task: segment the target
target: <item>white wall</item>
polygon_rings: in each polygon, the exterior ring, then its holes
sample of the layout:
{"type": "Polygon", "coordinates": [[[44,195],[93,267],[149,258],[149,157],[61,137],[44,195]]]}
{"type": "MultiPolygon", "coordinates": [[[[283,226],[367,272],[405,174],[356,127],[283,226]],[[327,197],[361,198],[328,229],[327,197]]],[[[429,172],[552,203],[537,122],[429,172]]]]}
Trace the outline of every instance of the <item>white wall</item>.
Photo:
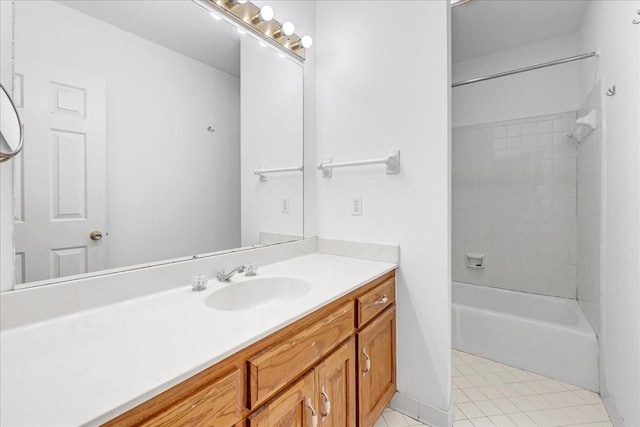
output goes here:
{"type": "MultiPolygon", "coordinates": [[[[316,71],[315,63],[316,46],[312,46],[306,53],[304,64],[304,158],[304,237],[318,236],[316,218],[317,213],[316,204],[316,181],[317,177],[316,162],[316,71]]],[[[298,35],[310,35],[316,43],[316,0],[280,0],[266,1],[260,0],[253,3],[261,6],[265,4],[271,5],[275,12],[275,18],[282,22],[293,21],[298,35]]]]}
{"type": "Polygon", "coordinates": [[[286,240],[303,237],[303,174],[299,172],[288,172],[266,175],[268,181],[262,181],[253,172],[263,165],[269,168],[299,167],[303,165],[303,69],[300,64],[277,54],[274,50],[262,46],[252,37],[244,37],[241,42],[241,213],[241,246],[247,246],[262,243],[260,233],[271,233],[281,235],[286,240]],[[288,212],[282,212],[283,197],[288,199],[288,212]]]}
{"type": "Polygon", "coordinates": [[[107,83],[107,179],[109,266],[122,266],[240,246],[239,122],[239,79],[54,2],[17,2],[17,59],[31,59],[65,68],[70,68],[103,78],[107,83]],[[211,125],[216,129],[215,134],[205,130],[211,125]],[[168,105],[159,110],[156,105],[168,105]]]}
{"type": "Polygon", "coordinates": [[[575,127],[575,112],[533,117],[454,128],[452,142],[453,160],[452,215],[452,276],[455,281],[568,298],[576,298],[576,262],[577,258],[576,237],[576,166],[577,144],[565,136],[575,127]],[[466,253],[484,255],[483,268],[473,268],[466,265],[466,253]]]}
{"type": "MultiPolygon", "coordinates": [[[[0,291],[12,289],[14,280],[13,219],[12,205],[13,169],[13,160],[0,163],[0,287],[0,291]]],[[[12,2],[0,1],[0,81],[7,90],[11,94],[13,84],[12,79],[12,2]]]]}
{"type": "Polygon", "coordinates": [[[604,194],[604,217],[602,233],[604,239],[603,270],[601,298],[601,365],[602,385],[605,402],[617,425],[640,426],[640,285],[640,120],[640,26],[631,24],[632,19],[638,19],[639,1],[589,1],[581,31],[584,50],[601,48],[601,55],[597,63],[582,61],[582,94],[584,99],[598,79],[603,78],[602,91],[616,85],[617,95],[604,98],[604,142],[603,167],[605,171],[604,194]]]}
{"type": "MultiPolygon", "coordinates": [[[[578,75],[580,65],[576,62],[561,65],[458,87],[452,89],[452,112],[453,126],[461,126],[527,117],[531,117],[577,110],[581,101],[578,75]]],[[[453,64],[452,69],[452,81],[456,82],[515,69],[583,53],[578,33],[574,33],[544,41],[523,46],[453,64]]]]}
{"type": "Polygon", "coordinates": [[[397,330],[398,393],[393,404],[410,415],[417,416],[435,425],[447,425],[450,399],[451,347],[450,319],[449,132],[449,96],[448,3],[442,2],[387,1],[343,1],[339,2],[317,2],[317,161],[332,155],[334,162],[382,157],[387,149],[399,149],[401,153],[401,172],[397,175],[387,175],[383,166],[337,169],[330,179],[318,178],[318,233],[325,238],[397,244],[402,248],[397,286],[398,294],[397,330]],[[362,196],[363,216],[350,216],[351,196],[362,196]]]}
{"type": "Polygon", "coordinates": [[[578,112],[579,118],[595,109],[598,119],[598,127],[585,138],[578,146],[577,169],[577,180],[579,184],[577,188],[577,246],[578,250],[577,265],[577,271],[578,287],[577,298],[584,312],[597,334],[600,335],[600,300],[601,252],[602,240],[601,236],[602,206],[601,202],[602,182],[602,146],[603,139],[601,98],[603,97],[602,88],[598,82],[590,92],[583,106],[578,112]]]}

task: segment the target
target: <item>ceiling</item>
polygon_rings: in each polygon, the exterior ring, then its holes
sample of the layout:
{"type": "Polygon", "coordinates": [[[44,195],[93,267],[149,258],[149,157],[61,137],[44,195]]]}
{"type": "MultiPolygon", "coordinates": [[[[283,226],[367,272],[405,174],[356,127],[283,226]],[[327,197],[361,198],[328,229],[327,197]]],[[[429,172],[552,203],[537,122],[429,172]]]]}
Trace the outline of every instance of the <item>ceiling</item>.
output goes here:
{"type": "Polygon", "coordinates": [[[587,0],[473,0],[452,9],[452,62],[454,63],[527,44],[549,39],[578,31],[587,5],[587,0]]]}
{"type": "Polygon", "coordinates": [[[240,72],[240,35],[233,26],[221,20],[214,20],[210,13],[193,2],[181,0],[139,0],[135,1],[125,0],[94,0],[90,1],[58,0],[62,4],[114,26],[139,36],[228,73],[239,76],[240,72]]]}

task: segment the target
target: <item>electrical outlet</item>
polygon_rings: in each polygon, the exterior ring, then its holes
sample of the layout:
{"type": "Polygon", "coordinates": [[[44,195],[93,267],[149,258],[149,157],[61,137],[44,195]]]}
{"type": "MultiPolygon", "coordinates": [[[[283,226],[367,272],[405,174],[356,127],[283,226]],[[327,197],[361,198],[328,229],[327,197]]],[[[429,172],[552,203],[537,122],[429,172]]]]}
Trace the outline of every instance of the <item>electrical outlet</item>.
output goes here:
{"type": "Polygon", "coordinates": [[[281,200],[281,212],[284,213],[289,213],[290,206],[290,202],[289,197],[283,196],[281,200]]]}
{"type": "Polygon", "coordinates": [[[351,200],[351,215],[354,216],[362,216],[362,197],[360,196],[353,196],[351,200]]]}

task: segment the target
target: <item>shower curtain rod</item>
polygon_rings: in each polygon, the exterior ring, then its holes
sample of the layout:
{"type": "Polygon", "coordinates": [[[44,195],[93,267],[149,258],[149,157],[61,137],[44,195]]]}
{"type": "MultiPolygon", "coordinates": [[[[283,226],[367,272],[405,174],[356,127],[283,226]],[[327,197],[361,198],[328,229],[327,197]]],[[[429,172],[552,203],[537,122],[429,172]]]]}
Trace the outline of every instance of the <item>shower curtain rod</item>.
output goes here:
{"type": "Polygon", "coordinates": [[[474,83],[520,73],[538,69],[561,64],[598,56],[600,51],[594,51],[587,53],[565,58],[534,65],[513,70],[481,77],[455,83],[452,84],[452,87],[456,87],[474,83]]]}

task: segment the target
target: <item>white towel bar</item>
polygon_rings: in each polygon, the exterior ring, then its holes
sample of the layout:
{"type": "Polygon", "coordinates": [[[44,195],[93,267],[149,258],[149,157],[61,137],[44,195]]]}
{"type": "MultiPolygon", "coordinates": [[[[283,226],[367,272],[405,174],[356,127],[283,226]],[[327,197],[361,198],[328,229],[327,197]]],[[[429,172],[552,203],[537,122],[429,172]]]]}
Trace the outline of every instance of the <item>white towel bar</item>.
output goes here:
{"type": "Polygon", "coordinates": [[[400,170],[400,150],[388,150],[385,158],[355,161],[332,163],[332,158],[329,158],[319,164],[317,168],[322,171],[323,177],[327,178],[332,177],[332,169],[335,168],[361,166],[379,164],[386,164],[386,174],[398,174],[400,170]]]}
{"type": "Polygon", "coordinates": [[[254,171],[254,174],[260,176],[260,181],[267,181],[266,173],[267,174],[277,173],[290,172],[303,171],[303,166],[292,167],[276,168],[268,169],[266,165],[262,165],[254,171]]]}

